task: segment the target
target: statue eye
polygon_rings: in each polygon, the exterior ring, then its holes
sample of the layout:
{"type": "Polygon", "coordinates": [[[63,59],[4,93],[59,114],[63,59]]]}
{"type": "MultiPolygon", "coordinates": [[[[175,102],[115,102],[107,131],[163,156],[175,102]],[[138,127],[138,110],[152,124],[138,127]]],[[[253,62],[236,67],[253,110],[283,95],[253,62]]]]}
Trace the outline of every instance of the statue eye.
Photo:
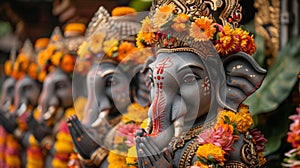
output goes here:
{"type": "Polygon", "coordinates": [[[111,76],[107,78],[106,82],[106,86],[114,86],[118,84],[119,83],[118,79],[112,76],[111,76]]]}
{"type": "Polygon", "coordinates": [[[197,80],[201,79],[198,75],[194,74],[189,74],[185,75],[183,79],[183,83],[190,84],[196,81],[197,80]]]}
{"type": "Polygon", "coordinates": [[[56,85],[56,89],[61,89],[66,87],[66,84],[63,82],[58,82],[56,85]]]}

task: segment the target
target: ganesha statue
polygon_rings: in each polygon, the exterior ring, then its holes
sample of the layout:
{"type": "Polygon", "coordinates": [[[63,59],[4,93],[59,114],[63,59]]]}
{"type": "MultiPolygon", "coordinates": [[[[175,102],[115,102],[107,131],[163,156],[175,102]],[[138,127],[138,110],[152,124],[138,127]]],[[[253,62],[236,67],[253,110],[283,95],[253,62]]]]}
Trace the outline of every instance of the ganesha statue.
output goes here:
{"type": "MultiPolygon", "coordinates": [[[[36,144],[36,150],[32,151],[28,140],[31,134],[26,123],[26,120],[36,106],[41,88],[41,83],[37,81],[38,71],[38,66],[35,60],[35,52],[44,47],[47,43],[47,39],[39,39],[36,44],[40,46],[36,46],[34,52],[31,42],[28,40],[26,40],[18,56],[15,61],[10,61],[14,64],[7,63],[5,68],[7,73],[11,69],[11,74],[16,81],[10,91],[13,92],[13,104],[11,104],[11,112],[1,115],[1,123],[9,134],[8,134],[5,147],[5,157],[6,155],[5,163],[7,167],[26,165],[26,166],[30,165],[32,158],[28,156],[28,152],[33,152],[38,159],[42,160],[42,155],[36,144]]],[[[40,161],[36,161],[36,163],[40,161]]]]}
{"type": "Polygon", "coordinates": [[[65,37],[63,37],[59,29],[60,28],[55,28],[48,46],[45,50],[40,53],[38,57],[39,63],[42,68],[41,76],[41,80],[43,80],[43,87],[38,102],[38,106],[33,115],[31,115],[27,121],[30,129],[35,137],[46,152],[45,159],[45,167],[67,167],[70,156],[75,153],[70,135],[66,124],[65,117],[74,113],[72,94],[72,75],[75,63],[76,50],[81,39],[85,29],[85,25],[80,23],[70,23],[65,28],[65,37]]]}
{"type": "Polygon", "coordinates": [[[258,89],[264,78],[266,71],[259,66],[251,56],[255,51],[256,47],[252,35],[247,31],[239,27],[239,23],[242,18],[240,6],[238,0],[222,1],[207,1],[162,0],[154,1],[150,17],[146,17],[143,23],[141,31],[138,35],[137,42],[140,47],[152,46],[156,48],[156,59],[145,68],[149,73],[152,103],[149,109],[147,127],[136,132],[136,149],[138,160],[136,164],[140,167],[186,167],[190,166],[199,167],[261,167],[267,162],[262,154],[266,140],[259,130],[251,128],[253,123],[252,118],[247,106],[242,103],[244,99],[258,89]]]}
{"type": "MultiPolygon", "coordinates": [[[[87,33],[87,39],[81,46],[79,50],[79,57],[75,69],[87,73],[86,86],[87,84],[87,101],[84,112],[83,118],[79,120],[76,115],[69,117],[68,124],[76,150],[78,151],[81,162],[88,167],[105,167],[113,165],[118,166],[126,166],[126,156],[129,148],[134,146],[134,135],[135,131],[147,116],[147,111],[149,103],[149,91],[144,79],[144,75],[142,71],[143,65],[148,57],[152,56],[153,54],[150,48],[144,49],[138,49],[135,45],[135,36],[140,29],[141,25],[136,16],[135,10],[128,7],[123,7],[115,8],[112,12],[112,16],[101,6],[88,26],[87,33]],[[116,155],[121,159],[117,162],[113,159],[116,155]],[[125,143],[126,139],[130,144],[125,143]]],[[[74,92],[80,89],[73,88],[74,92]]],[[[72,81],[76,83],[81,81],[72,81]]]]}

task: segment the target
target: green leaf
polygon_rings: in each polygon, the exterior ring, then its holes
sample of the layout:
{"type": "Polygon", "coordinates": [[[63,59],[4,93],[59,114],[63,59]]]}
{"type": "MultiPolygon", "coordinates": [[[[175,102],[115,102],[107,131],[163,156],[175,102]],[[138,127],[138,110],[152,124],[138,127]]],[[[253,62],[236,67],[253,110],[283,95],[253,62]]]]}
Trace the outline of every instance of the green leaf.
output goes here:
{"type": "Polygon", "coordinates": [[[225,120],[224,119],[225,123],[225,124],[229,124],[230,122],[230,118],[229,120],[228,116],[224,116],[225,120]]]}
{"type": "Polygon", "coordinates": [[[261,36],[258,34],[256,34],[255,37],[255,41],[256,47],[257,45],[256,51],[253,56],[253,57],[257,62],[259,65],[265,68],[265,58],[266,60],[265,51],[265,39],[261,36]]]}
{"type": "Polygon", "coordinates": [[[286,46],[279,52],[276,62],[273,66],[268,72],[260,88],[253,94],[246,99],[244,103],[250,105],[252,115],[256,115],[256,114],[269,112],[277,108],[282,101],[286,99],[296,82],[300,71],[300,37],[296,37],[288,42],[286,46]]]}

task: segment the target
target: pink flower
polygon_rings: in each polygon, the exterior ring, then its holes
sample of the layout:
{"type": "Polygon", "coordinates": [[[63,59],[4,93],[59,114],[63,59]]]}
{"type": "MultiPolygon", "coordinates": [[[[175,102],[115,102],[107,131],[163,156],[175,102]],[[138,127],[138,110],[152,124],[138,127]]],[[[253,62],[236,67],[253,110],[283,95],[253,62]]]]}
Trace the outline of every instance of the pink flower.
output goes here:
{"type": "Polygon", "coordinates": [[[234,141],[236,138],[237,137],[233,136],[233,128],[231,125],[225,124],[219,124],[217,127],[206,130],[201,134],[198,137],[199,142],[202,144],[212,143],[213,144],[217,146],[222,147],[223,150],[227,152],[230,151],[234,150],[232,147],[232,143],[233,145],[234,141]]]}
{"type": "Polygon", "coordinates": [[[134,145],[135,145],[134,136],[136,131],[139,127],[139,125],[137,124],[131,123],[127,123],[129,124],[123,124],[118,126],[117,131],[117,136],[118,136],[122,137],[121,136],[126,138],[126,141],[125,142],[127,146],[132,147],[134,145]]]}
{"type": "Polygon", "coordinates": [[[297,108],[297,113],[299,114],[296,114],[292,115],[288,118],[294,121],[290,126],[290,132],[288,132],[287,142],[291,143],[294,148],[298,148],[296,147],[300,146],[300,108],[297,108]]]}

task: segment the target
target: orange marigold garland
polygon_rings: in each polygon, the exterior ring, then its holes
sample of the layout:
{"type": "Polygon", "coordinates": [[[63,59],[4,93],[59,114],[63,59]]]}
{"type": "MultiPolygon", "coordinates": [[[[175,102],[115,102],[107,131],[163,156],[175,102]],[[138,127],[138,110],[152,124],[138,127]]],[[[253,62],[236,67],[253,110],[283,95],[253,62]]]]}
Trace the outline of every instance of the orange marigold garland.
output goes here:
{"type": "Polygon", "coordinates": [[[198,160],[194,163],[193,168],[200,168],[208,166],[209,167],[214,167],[223,166],[226,161],[226,156],[229,152],[234,150],[232,146],[235,141],[239,139],[239,134],[245,134],[245,137],[256,145],[256,151],[260,160],[260,164],[264,164],[265,162],[262,154],[266,140],[260,132],[255,129],[250,129],[253,123],[253,121],[250,113],[248,110],[248,106],[244,105],[240,105],[239,112],[235,112],[227,110],[220,110],[215,126],[209,129],[205,130],[198,136],[198,140],[200,144],[196,153],[198,160]]]}
{"type": "Polygon", "coordinates": [[[187,15],[183,13],[178,14],[174,14],[175,7],[173,3],[159,7],[153,16],[153,20],[150,20],[148,16],[142,22],[142,28],[137,37],[137,46],[140,48],[148,46],[154,46],[158,41],[162,46],[158,46],[168,48],[177,47],[176,39],[180,44],[181,40],[188,40],[182,42],[192,42],[206,41],[211,40],[220,56],[224,56],[241,51],[246,53],[250,55],[254,54],[256,50],[256,46],[254,42],[253,35],[250,35],[248,31],[238,28],[233,29],[229,24],[223,26],[216,23],[209,17],[202,16],[198,18],[191,18],[187,15]]]}

